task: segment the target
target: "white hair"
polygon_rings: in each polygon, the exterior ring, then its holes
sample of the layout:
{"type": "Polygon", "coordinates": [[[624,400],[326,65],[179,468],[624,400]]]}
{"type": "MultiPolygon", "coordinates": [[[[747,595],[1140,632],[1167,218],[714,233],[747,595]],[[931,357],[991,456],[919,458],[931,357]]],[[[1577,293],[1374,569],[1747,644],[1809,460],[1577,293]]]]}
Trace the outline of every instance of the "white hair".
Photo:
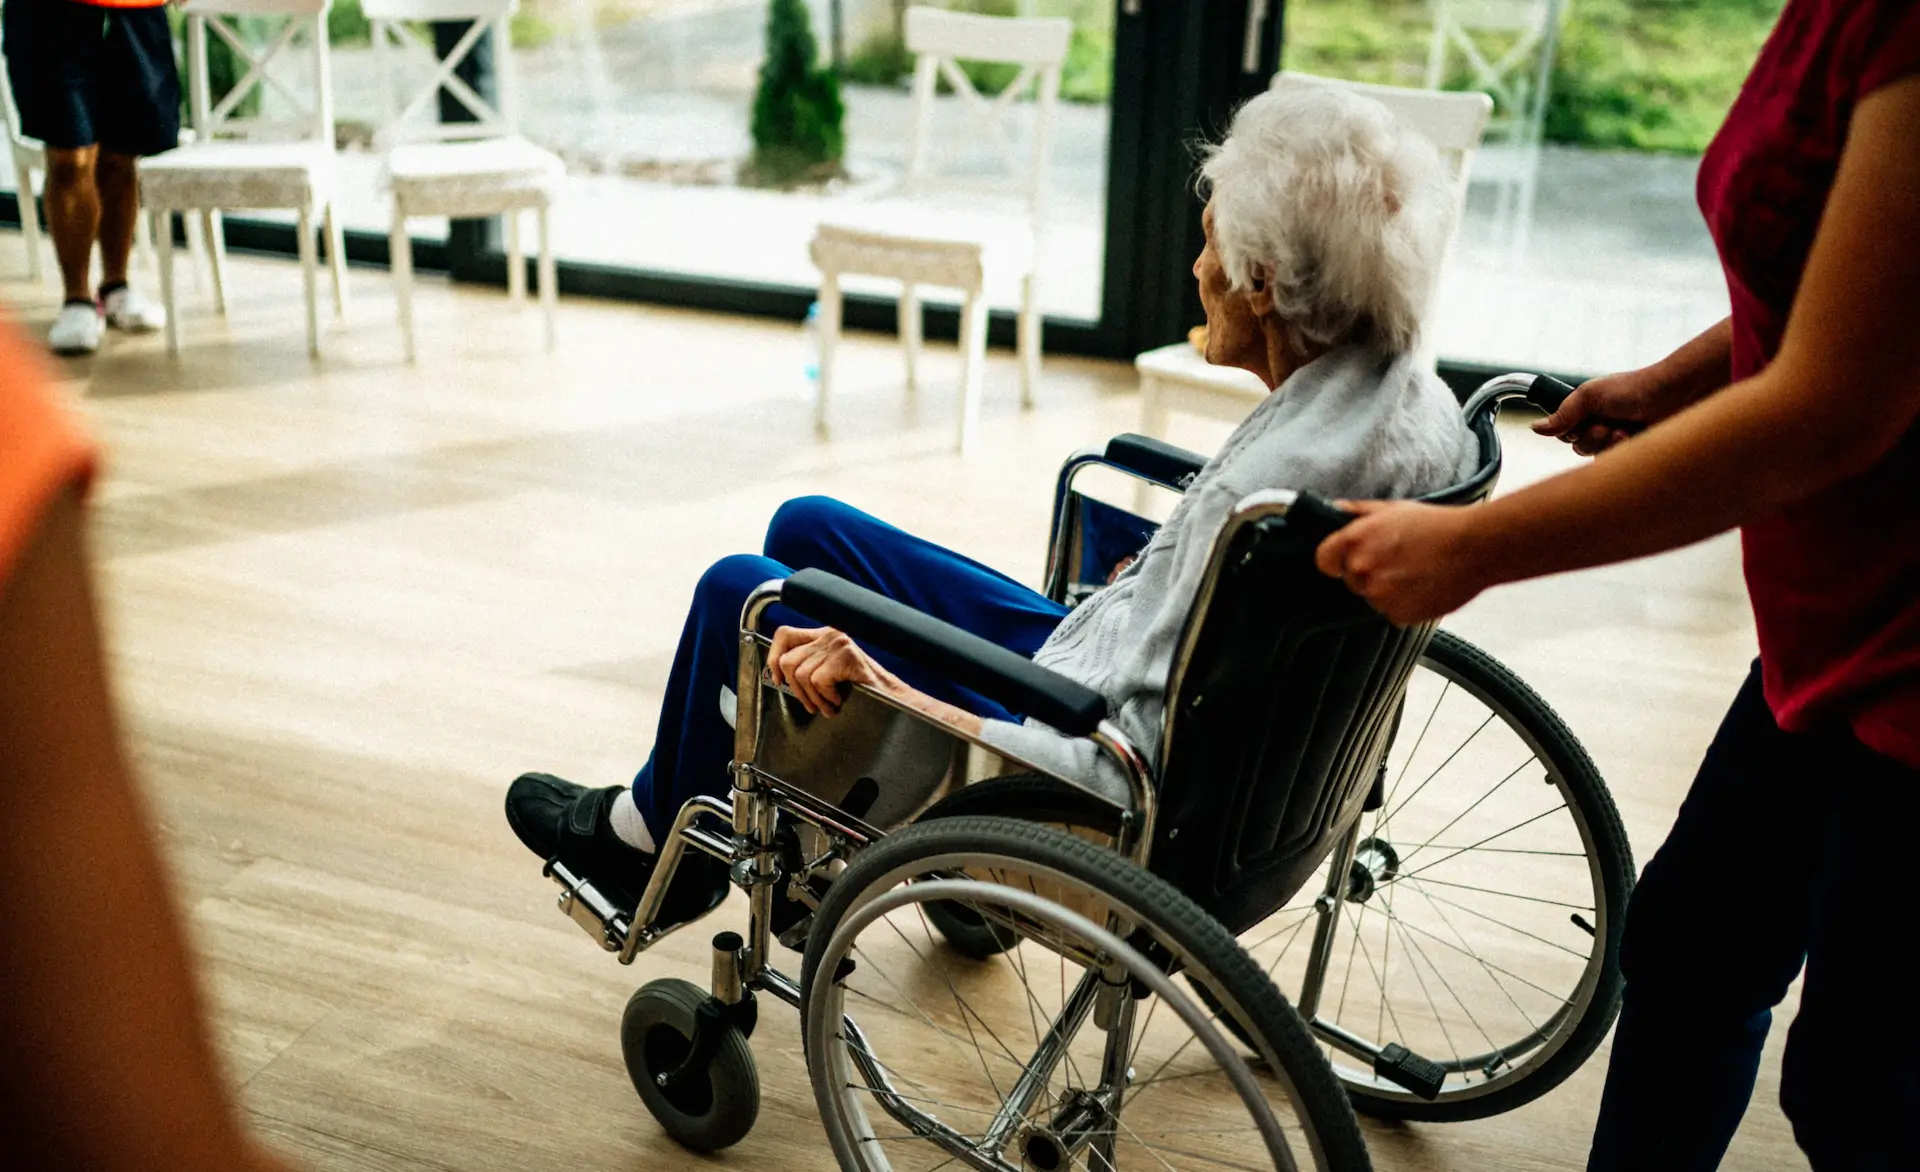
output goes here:
{"type": "Polygon", "coordinates": [[[1201,189],[1213,203],[1213,240],[1232,288],[1250,289],[1258,265],[1266,270],[1276,317],[1301,340],[1323,346],[1362,340],[1396,353],[1413,350],[1442,256],[1453,207],[1448,180],[1432,142],[1376,101],[1334,86],[1303,81],[1260,94],[1238,109],[1225,141],[1208,148],[1201,169],[1201,189]]]}

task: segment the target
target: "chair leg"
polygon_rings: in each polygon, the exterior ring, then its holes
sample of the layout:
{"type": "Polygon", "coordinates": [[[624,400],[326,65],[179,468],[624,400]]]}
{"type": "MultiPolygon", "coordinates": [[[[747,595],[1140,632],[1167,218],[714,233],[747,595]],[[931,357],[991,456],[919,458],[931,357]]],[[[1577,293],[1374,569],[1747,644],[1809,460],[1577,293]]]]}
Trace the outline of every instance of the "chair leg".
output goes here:
{"type": "MultiPolygon", "coordinates": [[[[202,273],[202,258],[207,255],[198,217],[189,212],[182,215],[181,219],[188,255],[187,259],[196,292],[204,288],[205,278],[202,273]]],[[[172,234],[171,214],[155,219],[156,233],[172,234]]]]}
{"type": "Polygon", "coordinates": [[[524,302],[526,291],[524,254],[521,237],[520,213],[516,209],[505,215],[505,226],[507,265],[507,288],[510,301],[516,304],[524,302]]]}
{"type": "Polygon", "coordinates": [[[308,349],[310,354],[317,357],[319,353],[319,325],[317,305],[317,257],[312,208],[304,207],[300,209],[297,228],[299,256],[302,272],[308,349]]]}
{"type": "Polygon", "coordinates": [[[228,311],[226,292],[226,252],[224,242],[223,224],[220,212],[213,209],[207,209],[200,212],[201,234],[207,252],[216,312],[224,317],[228,311]]]}
{"type": "Polygon", "coordinates": [[[956,449],[964,453],[973,441],[979,420],[984,372],[987,328],[987,306],[983,289],[970,290],[963,305],[960,338],[962,370],[956,449]]]}
{"type": "Polygon", "coordinates": [[[34,201],[30,170],[26,167],[16,164],[15,169],[16,188],[24,242],[27,254],[27,266],[29,278],[36,283],[43,279],[42,235],[37,208],[34,201]]]}
{"type": "Polygon", "coordinates": [[[555,350],[557,338],[557,276],[550,221],[550,209],[543,205],[537,209],[538,251],[537,270],[538,294],[544,317],[545,347],[548,352],[555,350]]]}
{"type": "Polygon", "coordinates": [[[334,314],[336,319],[345,319],[348,307],[348,292],[343,230],[334,201],[330,200],[325,207],[324,222],[327,239],[327,252],[332,288],[334,314]]]}
{"type": "Polygon", "coordinates": [[[905,360],[906,388],[910,393],[917,390],[917,367],[922,347],[923,331],[923,309],[916,285],[910,282],[903,285],[898,306],[899,321],[898,330],[905,360]]]}
{"type": "Polygon", "coordinates": [[[165,314],[166,345],[169,355],[177,357],[181,349],[181,328],[175,293],[175,259],[170,210],[156,207],[149,212],[153,221],[153,233],[157,241],[157,262],[161,301],[165,314]]]}
{"type": "Polygon", "coordinates": [[[1021,307],[1017,323],[1017,344],[1021,403],[1024,408],[1030,408],[1034,405],[1036,389],[1041,378],[1041,342],[1042,318],[1037,302],[1037,276],[1029,273],[1023,281],[1021,307]]]}
{"type": "Polygon", "coordinates": [[[411,363],[416,360],[412,299],[412,262],[410,238],[407,231],[405,215],[397,206],[393,215],[390,233],[390,269],[394,285],[399,328],[401,333],[405,360],[411,363]]]}
{"type": "Polygon", "coordinates": [[[818,327],[818,378],[815,405],[815,426],[818,433],[825,436],[828,428],[827,414],[834,378],[836,352],[842,325],[842,302],[837,273],[828,273],[823,276],[818,295],[819,308],[818,327]]]}

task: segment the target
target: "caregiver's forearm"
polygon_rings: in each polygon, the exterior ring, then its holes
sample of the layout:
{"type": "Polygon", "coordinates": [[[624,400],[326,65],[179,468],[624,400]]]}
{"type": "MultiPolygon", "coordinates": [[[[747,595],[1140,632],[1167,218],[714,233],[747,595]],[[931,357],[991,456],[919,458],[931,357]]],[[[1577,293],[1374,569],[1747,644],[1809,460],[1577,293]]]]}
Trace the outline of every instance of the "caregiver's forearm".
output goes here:
{"type": "Polygon", "coordinates": [[[1656,428],[1601,455],[1592,465],[1557,476],[1475,509],[1462,517],[1462,551],[1489,585],[1639,557],[1682,546],[1765,515],[1871,466],[1900,438],[1884,421],[1856,418],[1829,405],[1813,406],[1820,389],[1777,385],[1790,375],[1777,366],[1692,406],[1656,428]]]}

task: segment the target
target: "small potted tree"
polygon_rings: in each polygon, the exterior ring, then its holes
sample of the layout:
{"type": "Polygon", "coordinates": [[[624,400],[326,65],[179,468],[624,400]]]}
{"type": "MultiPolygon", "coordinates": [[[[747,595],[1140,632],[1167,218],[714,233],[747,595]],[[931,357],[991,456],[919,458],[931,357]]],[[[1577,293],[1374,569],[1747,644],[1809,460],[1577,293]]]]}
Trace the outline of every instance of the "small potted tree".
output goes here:
{"type": "Polygon", "coordinates": [[[766,53],[752,107],[751,132],[754,148],[743,175],[748,183],[764,186],[792,186],[841,176],[845,145],[844,108],[837,76],[831,68],[817,64],[818,49],[805,0],[771,0],[766,30],[766,53]]]}

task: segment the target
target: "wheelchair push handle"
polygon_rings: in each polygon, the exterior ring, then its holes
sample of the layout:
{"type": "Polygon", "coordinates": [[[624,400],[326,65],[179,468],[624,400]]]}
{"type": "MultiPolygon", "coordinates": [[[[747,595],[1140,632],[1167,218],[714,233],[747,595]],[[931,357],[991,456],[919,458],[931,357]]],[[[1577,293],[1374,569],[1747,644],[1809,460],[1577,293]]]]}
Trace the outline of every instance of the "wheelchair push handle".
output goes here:
{"type": "Polygon", "coordinates": [[[1288,528],[1299,532],[1316,544],[1353,520],[1356,515],[1341,509],[1331,502],[1309,493],[1301,492],[1288,508],[1286,516],[1288,528]]]}
{"type": "Polygon", "coordinates": [[[827,572],[805,568],[788,577],[782,585],[781,601],[791,608],[841,630],[867,646],[884,650],[944,674],[956,683],[1071,736],[1090,735],[1107,716],[1106,700],[1099,693],[973,634],[827,572]]]}
{"type": "MultiPolygon", "coordinates": [[[[1528,400],[1537,408],[1550,416],[1557,412],[1578,387],[1545,374],[1536,374],[1527,395],[1528,400]]],[[[1629,434],[1635,434],[1643,430],[1646,424],[1635,421],[1617,420],[1597,416],[1591,418],[1589,422],[1600,423],[1629,434]]]]}

